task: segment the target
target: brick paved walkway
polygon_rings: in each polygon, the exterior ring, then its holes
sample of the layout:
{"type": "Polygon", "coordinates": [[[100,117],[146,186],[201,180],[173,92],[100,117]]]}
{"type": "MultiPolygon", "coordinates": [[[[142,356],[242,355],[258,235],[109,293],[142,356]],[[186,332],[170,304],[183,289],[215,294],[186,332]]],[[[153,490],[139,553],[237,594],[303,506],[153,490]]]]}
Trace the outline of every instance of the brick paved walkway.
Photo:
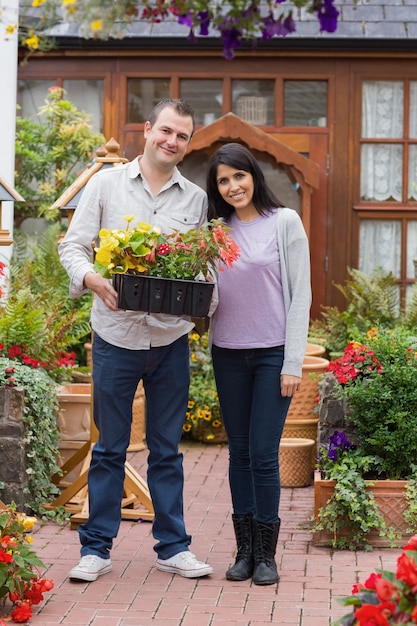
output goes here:
{"type": "MultiPolygon", "coordinates": [[[[375,567],[392,568],[399,554],[399,550],[381,549],[368,553],[334,552],[330,549],[314,547],[308,529],[313,507],[313,487],[282,490],[281,511],[282,524],[277,553],[277,559],[281,578],[278,585],[259,587],[248,581],[237,583],[226,581],[224,572],[234,560],[234,543],[230,512],[231,505],[227,477],[228,447],[183,442],[182,446],[186,479],[185,500],[187,530],[193,535],[192,549],[201,560],[207,560],[215,568],[212,576],[199,579],[186,579],[156,570],[150,523],[123,521],[112,552],[113,571],[92,583],[69,583],[66,574],[79,558],[78,533],[67,526],[61,527],[51,523],[44,524],[36,532],[33,547],[48,567],[48,577],[55,581],[55,589],[47,594],[45,602],[37,608],[30,624],[36,626],[215,626],[235,624],[239,626],[264,626],[272,623],[288,626],[327,626],[347,611],[335,599],[348,594],[357,576],[363,581],[375,567]]],[[[130,464],[145,478],[147,451],[129,454],[130,464]]]]}

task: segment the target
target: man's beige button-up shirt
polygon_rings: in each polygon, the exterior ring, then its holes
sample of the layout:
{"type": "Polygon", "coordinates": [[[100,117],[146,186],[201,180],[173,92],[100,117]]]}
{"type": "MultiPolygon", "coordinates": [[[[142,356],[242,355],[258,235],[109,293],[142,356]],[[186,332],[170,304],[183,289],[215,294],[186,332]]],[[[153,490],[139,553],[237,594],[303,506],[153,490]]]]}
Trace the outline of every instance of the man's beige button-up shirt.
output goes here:
{"type": "MultiPolygon", "coordinates": [[[[123,216],[134,214],[136,221],[144,221],[161,227],[162,232],[169,232],[175,229],[185,231],[202,226],[207,221],[207,194],[199,187],[182,176],[176,167],[170,180],[154,198],[140,170],[140,160],[136,159],[128,164],[99,170],[90,180],[86,186],[67,233],[59,247],[60,259],[70,278],[70,293],[72,297],[78,297],[87,291],[83,281],[87,272],[94,271],[92,259],[92,242],[99,246],[99,232],[101,228],[118,229],[127,227],[123,216]]],[[[169,344],[190,331],[193,327],[190,318],[134,311],[110,311],[97,295],[93,300],[91,316],[91,327],[108,343],[127,349],[140,350],[169,344]]]]}

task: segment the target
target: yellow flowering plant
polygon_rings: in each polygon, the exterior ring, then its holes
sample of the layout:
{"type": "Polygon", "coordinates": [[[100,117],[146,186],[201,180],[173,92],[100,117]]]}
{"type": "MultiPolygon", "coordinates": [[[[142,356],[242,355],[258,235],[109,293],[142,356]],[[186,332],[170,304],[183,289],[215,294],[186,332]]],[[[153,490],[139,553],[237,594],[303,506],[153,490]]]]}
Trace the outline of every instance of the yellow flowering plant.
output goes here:
{"type": "Polygon", "coordinates": [[[188,408],[185,422],[183,427],[184,435],[196,440],[206,442],[226,442],[226,436],[223,425],[210,355],[208,336],[207,332],[200,336],[196,331],[189,334],[190,356],[190,386],[188,408]]]}
{"type": "MultiPolygon", "coordinates": [[[[8,613],[7,617],[0,611],[7,621],[11,620],[16,623],[25,623],[32,617],[32,606],[40,603],[44,599],[43,594],[54,587],[54,583],[41,575],[40,568],[44,567],[43,563],[30,547],[33,540],[31,536],[26,533],[34,527],[37,519],[18,512],[14,504],[7,506],[0,502],[0,600],[5,608],[8,601],[12,606],[3,609],[8,613]]],[[[0,618],[0,625],[6,623],[0,618]]]]}
{"type": "Polygon", "coordinates": [[[194,280],[198,277],[204,278],[216,267],[221,271],[223,265],[232,267],[233,263],[239,256],[239,248],[231,238],[228,232],[229,228],[219,221],[213,221],[207,224],[207,228],[192,229],[186,232],[174,231],[168,234],[163,234],[159,226],[153,226],[145,222],[138,222],[135,227],[131,226],[135,216],[129,215],[123,218],[127,223],[126,229],[100,229],[100,246],[95,248],[96,254],[94,268],[107,279],[116,274],[126,274],[156,276],[164,278],[194,280]]]}

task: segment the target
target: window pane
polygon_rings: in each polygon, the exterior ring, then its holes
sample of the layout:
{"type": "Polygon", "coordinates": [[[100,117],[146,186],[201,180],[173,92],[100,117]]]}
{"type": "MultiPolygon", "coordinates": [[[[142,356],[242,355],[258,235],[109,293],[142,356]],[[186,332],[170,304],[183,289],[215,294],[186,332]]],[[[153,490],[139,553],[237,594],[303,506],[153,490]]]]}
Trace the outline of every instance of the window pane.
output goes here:
{"type": "Polygon", "coordinates": [[[411,200],[417,201],[417,145],[410,145],[409,150],[409,171],[408,194],[408,199],[411,200]]]}
{"type": "Polygon", "coordinates": [[[162,100],[169,97],[170,93],[170,79],[141,79],[136,78],[128,80],[127,89],[128,110],[127,117],[127,123],[145,123],[152,108],[162,100]]]}
{"type": "Polygon", "coordinates": [[[232,80],[232,111],[237,115],[246,121],[254,125],[274,125],[274,80],[232,80]]]}
{"type": "Polygon", "coordinates": [[[180,91],[181,97],[189,103],[193,108],[195,112],[195,121],[196,125],[206,125],[211,123],[222,116],[222,80],[196,80],[184,79],[180,81],[180,91]]]}
{"type": "Polygon", "coordinates": [[[403,138],[403,81],[364,81],[362,93],[362,138],[403,138]]]}
{"type": "Polygon", "coordinates": [[[401,221],[367,220],[362,220],[360,226],[359,270],[369,275],[371,275],[375,269],[380,268],[387,273],[391,271],[396,278],[400,277],[401,232],[401,221]]]}
{"type": "Polygon", "coordinates": [[[21,108],[18,112],[19,116],[29,119],[37,124],[41,121],[38,115],[38,109],[45,104],[45,99],[48,93],[48,89],[56,84],[56,80],[22,80],[18,82],[18,92],[17,96],[18,102],[21,108]]]}
{"type": "Polygon", "coordinates": [[[415,278],[415,268],[414,264],[413,259],[417,259],[417,221],[413,221],[409,220],[407,224],[407,271],[406,278],[415,278]]]}
{"type": "Polygon", "coordinates": [[[410,129],[409,134],[410,138],[417,138],[417,81],[410,81],[410,129]]]}
{"type": "Polygon", "coordinates": [[[401,145],[376,144],[374,145],[367,144],[361,146],[361,199],[367,201],[402,201],[402,182],[403,160],[403,149],[401,145]]]}
{"type": "Polygon", "coordinates": [[[284,84],[284,126],[327,126],[327,81],[297,81],[287,80],[284,84]]]}
{"type": "Polygon", "coordinates": [[[104,80],[64,80],[63,85],[65,91],[64,98],[73,103],[79,110],[87,113],[92,116],[91,123],[94,132],[102,132],[104,127],[103,120],[103,94],[104,80]]]}

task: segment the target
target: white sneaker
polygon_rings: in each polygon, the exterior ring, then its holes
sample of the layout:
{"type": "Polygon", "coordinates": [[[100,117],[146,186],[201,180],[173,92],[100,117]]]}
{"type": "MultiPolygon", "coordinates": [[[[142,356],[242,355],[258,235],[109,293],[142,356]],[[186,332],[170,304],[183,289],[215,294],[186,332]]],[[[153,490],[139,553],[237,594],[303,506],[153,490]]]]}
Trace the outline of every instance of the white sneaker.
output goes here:
{"type": "Polygon", "coordinates": [[[180,575],[186,578],[195,578],[213,574],[213,568],[205,563],[197,560],[194,554],[189,551],[183,551],[165,560],[158,558],[156,562],[156,568],[161,571],[179,574],[180,575]]]}
{"type": "Polygon", "coordinates": [[[95,581],[98,577],[111,571],[112,567],[110,559],[104,559],[96,555],[87,555],[82,557],[77,565],[70,571],[68,576],[72,580],[78,580],[90,582],[95,581]]]}

